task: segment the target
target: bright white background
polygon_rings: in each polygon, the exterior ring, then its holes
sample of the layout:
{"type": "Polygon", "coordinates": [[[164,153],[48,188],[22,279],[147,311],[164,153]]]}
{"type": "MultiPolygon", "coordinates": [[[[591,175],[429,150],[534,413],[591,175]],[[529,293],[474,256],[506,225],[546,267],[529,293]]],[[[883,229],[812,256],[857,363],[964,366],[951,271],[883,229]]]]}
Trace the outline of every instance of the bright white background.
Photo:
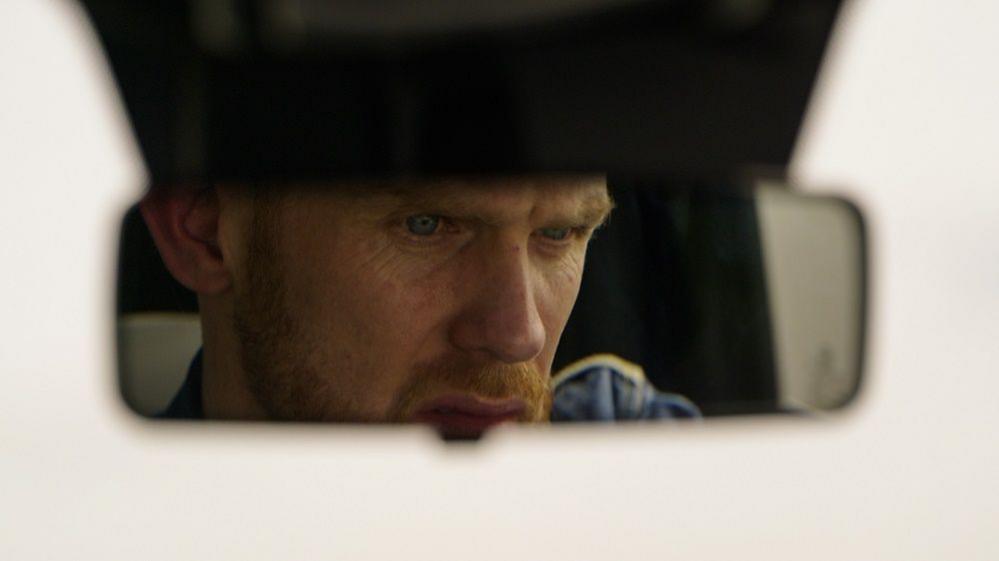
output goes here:
{"type": "Polygon", "coordinates": [[[997,440],[999,381],[999,149],[999,4],[992,0],[945,2],[878,0],[849,2],[840,22],[791,169],[796,180],[850,195],[866,211],[871,237],[873,287],[868,382],[858,406],[833,421],[710,422],[685,429],[506,431],[473,450],[446,450],[425,433],[217,426],[188,429],[147,424],[129,415],[117,400],[112,375],[112,283],[118,217],[142,186],[143,172],[93,39],[71,4],[50,0],[5,0],[0,6],[0,559],[510,558],[625,559],[994,559],[999,557],[999,444],[997,440]]]}

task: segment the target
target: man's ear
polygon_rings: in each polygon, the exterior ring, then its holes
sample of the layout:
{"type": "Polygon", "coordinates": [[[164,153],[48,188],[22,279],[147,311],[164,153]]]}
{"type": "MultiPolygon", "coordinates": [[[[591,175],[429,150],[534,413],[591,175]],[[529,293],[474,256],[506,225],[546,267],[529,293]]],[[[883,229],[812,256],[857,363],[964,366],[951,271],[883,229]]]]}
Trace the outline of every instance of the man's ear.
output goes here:
{"type": "Polygon", "coordinates": [[[219,221],[220,211],[219,198],[215,188],[200,189],[185,187],[153,187],[139,204],[140,211],[147,225],[166,267],[179,283],[199,294],[218,294],[228,289],[232,283],[230,264],[224,260],[219,241],[219,221]]]}

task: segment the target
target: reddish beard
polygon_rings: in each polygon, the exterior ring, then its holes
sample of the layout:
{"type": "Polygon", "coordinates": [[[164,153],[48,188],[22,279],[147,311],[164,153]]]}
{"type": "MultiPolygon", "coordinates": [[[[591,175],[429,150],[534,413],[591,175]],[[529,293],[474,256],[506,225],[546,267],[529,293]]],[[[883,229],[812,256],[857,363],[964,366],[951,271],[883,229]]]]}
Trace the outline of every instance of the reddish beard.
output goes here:
{"type": "Polygon", "coordinates": [[[388,422],[409,423],[422,404],[438,396],[450,393],[466,393],[489,399],[520,399],[527,405],[517,421],[522,422],[546,422],[550,415],[552,395],[548,376],[529,363],[477,365],[461,358],[445,357],[434,361],[417,365],[412,376],[396,397],[387,417],[388,422]]]}

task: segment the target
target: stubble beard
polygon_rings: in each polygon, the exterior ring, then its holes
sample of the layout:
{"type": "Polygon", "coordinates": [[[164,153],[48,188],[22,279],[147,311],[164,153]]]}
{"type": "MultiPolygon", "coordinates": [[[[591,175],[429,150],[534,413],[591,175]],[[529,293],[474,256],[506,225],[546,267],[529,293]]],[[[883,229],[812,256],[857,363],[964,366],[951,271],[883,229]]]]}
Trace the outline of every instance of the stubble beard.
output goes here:
{"type": "Polygon", "coordinates": [[[384,417],[374,418],[362,413],[362,399],[352,395],[349,388],[336,387],[334,376],[324,375],[323,371],[333,371],[336,365],[317,365],[310,351],[323,341],[310,341],[306,331],[288,308],[280,254],[275,245],[271,215],[256,211],[249,231],[244,283],[236,287],[233,308],[233,324],[239,347],[239,356],[247,388],[271,420],[311,422],[375,422],[406,423],[426,400],[450,392],[469,393],[485,398],[516,398],[525,401],[525,410],[518,421],[536,423],[549,421],[552,396],[549,373],[541,371],[531,363],[503,364],[477,364],[457,355],[446,356],[429,362],[414,365],[410,376],[398,392],[384,417]]]}
{"type": "Polygon", "coordinates": [[[282,275],[281,256],[277,250],[273,234],[272,217],[265,209],[256,208],[248,235],[246,260],[242,283],[235,287],[233,310],[233,325],[239,348],[239,357],[246,385],[258,404],[272,420],[297,421],[350,421],[352,406],[350,402],[337,403],[347,396],[331,395],[330,381],[310,365],[306,335],[287,307],[285,282],[282,275]],[[343,419],[330,414],[340,410],[343,419]]]}

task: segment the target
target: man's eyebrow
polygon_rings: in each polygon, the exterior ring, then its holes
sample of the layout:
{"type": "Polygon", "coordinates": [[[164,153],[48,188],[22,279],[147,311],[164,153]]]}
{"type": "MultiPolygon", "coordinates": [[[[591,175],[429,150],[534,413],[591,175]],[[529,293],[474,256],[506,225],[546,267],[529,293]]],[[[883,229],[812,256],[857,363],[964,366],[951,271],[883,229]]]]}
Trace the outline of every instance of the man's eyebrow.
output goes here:
{"type": "Polygon", "coordinates": [[[579,213],[579,221],[581,224],[590,225],[594,227],[600,227],[607,221],[615,205],[611,196],[607,192],[603,192],[598,195],[591,196],[586,199],[581,206],[579,213]]]}
{"type": "MultiPolygon", "coordinates": [[[[365,200],[376,209],[387,210],[392,208],[407,207],[444,211],[460,216],[472,217],[479,214],[479,204],[468,198],[464,191],[469,181],[441,179],[443,180],[415,182],[403,181],[369,182],[363,185],[357,185],[349,191],[361,200],[365,200]]],[[[604,189],[597,193],[591,193],[580,198],[572,197],[566,199],[569,209],[562,218],[579,226],[599,227],[605,222],[615,205],[609,193],[604,189]]],[[[495,189],[502,189],[502,185],[496,185],[495,189]]]]}
{"type": "MultiPolygon", "coordinates": [[[[446,189],[424,189],[420,190],[404,189],[394,191],[397,202],[407,205],[421,206],[446,210],[456,216],[469,218],[479,216],[479,205],[463,197],[460,192],[446,189]]],[[[598,228],[606,222],[615,205],[609,194],[605,191],[598,194],[589,195],[584,198],[569,202],[571,210],[562,215],[562,219],[567,221],[574,226],[598,228]]]]}

